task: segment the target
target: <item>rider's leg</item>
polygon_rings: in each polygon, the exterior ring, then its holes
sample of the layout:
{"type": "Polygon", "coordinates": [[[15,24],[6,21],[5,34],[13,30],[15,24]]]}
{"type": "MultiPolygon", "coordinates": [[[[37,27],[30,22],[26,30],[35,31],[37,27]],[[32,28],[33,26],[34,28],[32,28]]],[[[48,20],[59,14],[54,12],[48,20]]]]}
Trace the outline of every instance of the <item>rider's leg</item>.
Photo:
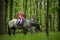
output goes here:
{"type": "Polygon", "coordinates": [[[19,18],[16,23],[18,24],[19,20],[19,18]]]}

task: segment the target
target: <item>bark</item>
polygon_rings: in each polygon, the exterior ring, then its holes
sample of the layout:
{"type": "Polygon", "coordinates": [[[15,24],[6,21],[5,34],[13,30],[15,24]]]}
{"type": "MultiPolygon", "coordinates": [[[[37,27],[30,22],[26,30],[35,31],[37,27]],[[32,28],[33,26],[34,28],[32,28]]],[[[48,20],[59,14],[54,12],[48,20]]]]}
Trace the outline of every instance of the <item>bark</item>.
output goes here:
{"type": "Polygon", "coordinates": [[[5,19],[4,8],[4,0],[0,0],[0,34],[4,34],[5,32],[5,19]]]}
{"type": "Polygon", "coordinates": [[[13,0],[10,0],[10,20],[12,20],[13,12],[13,0]]]}
{"type": "Polygon", "coordinates": [[[59,23],[58,30],[59,32],[60,30],[60,17],[59,19],[60,15],[60,0],[59,1],[59,7],[58,12],[58,16],[59,20],[58,18],[59,22],[58,25],[59,23]]]}
{"type": "Polygon", "coordinates": [[[8,11],[8,0],[5,0],[5,25],[6,29],[5,29],[7,32],[7,28],[6,25],[7,27],[7,23],[8,11]]]}
{"type": "Polygon", "coordinates": [[[49,36],[48,27],[48,20],[49,8],[49,0],[47,0],[47,9],[46,20],[46,35],[49,36]]]}

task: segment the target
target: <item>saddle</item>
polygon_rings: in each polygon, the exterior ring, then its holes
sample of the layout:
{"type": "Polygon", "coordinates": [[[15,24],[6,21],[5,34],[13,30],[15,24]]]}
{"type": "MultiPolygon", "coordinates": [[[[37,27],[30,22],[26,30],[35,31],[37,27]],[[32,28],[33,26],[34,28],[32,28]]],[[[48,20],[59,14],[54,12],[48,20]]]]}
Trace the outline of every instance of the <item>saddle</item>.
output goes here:
{"type": "Polygon", "coordinates": [[[16,23],[18,26],[22,26],[24,24],[24,20],[20,20],[18,19],[16,23]]]}

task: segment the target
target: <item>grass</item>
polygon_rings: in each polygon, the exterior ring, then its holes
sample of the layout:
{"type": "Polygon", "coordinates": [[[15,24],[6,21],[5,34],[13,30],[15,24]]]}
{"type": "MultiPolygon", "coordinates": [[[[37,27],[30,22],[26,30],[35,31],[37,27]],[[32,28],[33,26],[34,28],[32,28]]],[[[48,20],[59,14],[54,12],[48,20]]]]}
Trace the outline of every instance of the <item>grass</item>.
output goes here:
{"type": "Polygon", "coordinates": [[[60,40],[60,32],[52,32],[51,34],[50,32],[49,39],[50,40],[60,40]]]}
{"type": "Polygon", "coordinates": [[[56,40],[60,40],[60,32],[50,32],[49,34],[49,38],[47,39],[46,34],[42,32],[43,33],[38,33],[40,32],[34,34],[28,33],[27,35],[21,34],[23,33],[18,33],[14,36],[15,35],[8,36],[7,34],[3,36],[0,36],[0,40],[56,40]]]}

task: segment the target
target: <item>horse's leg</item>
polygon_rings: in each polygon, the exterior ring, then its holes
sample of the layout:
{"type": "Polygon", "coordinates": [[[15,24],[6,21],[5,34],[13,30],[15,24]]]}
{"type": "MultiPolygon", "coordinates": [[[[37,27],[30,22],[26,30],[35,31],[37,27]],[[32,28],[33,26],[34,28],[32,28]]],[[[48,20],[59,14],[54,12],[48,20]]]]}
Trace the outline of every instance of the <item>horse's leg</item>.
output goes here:
{"type": "Polygon", "coordinates": [[[10,37],[11,33],[11,27],[10,29],[8,25],[8,34],[10,37]]]}
{"type": "Polygon", "coordinates": [[[23,27],[23,33],[26,34],[27,34],[27,28],[25,27],[23,27]]]}
{"type": "Polygon", "coordinates": [[[27,34],[27,28],[25,28],[25,34],[27,34]]]}
{"type": "Polygon", "coordinates": [[[26,30],[23,26],[23,33],[26,34],[26,30]]]}
{"type": "Polygon", "coordinates": [[[40,24],[39,28],[40,26],[40,32],[42,32],[42,28],[40,24]]]}
{"type": "Polygon", "coordinates": [[[23,30],[23,33],[26,34],[27,34],[27,29],[28,31],[27,25],[25,19],[22,26],[23,30]]]}
{"type": "Polygon", "coordinates": [[[37,31],[38,27],[37,24],[34,24],[34,28],[36,29],[34,29],[37,33],[38,29],[37,31]]]}
{"type": "Polygon", "coordinates": [[[34,34],[35,32],[35,26],[32,26],[30,30],[31,30],[31,34],[34,34]]]}
{"type": "Polygon", "coordinates": [[[13,35],[15,35],[16,28],[14,26],[13,29],[13,35]]]}
{"type": "Polygon", "coordinates": [[[38,27],[37,24],[36,26],[35,24],[35,30],[37,33],[38,29],[37,31],[38,27]]]}
{"type": "Polygon", "coordinates": [[[38,31],[40,31],[40,27],[38,23],[37,26],[36,26],[38,31]]]}

